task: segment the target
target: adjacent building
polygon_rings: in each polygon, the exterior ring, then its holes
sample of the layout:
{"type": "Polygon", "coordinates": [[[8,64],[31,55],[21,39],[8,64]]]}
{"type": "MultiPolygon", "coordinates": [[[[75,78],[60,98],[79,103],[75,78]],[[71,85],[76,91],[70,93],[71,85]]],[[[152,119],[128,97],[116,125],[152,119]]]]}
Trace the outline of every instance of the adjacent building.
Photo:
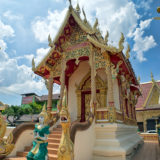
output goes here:
{"type": "MultiPolygon", "coordinates": [[[[44,105],[46,103],[47,105],[48,95],[46,95],[38,96],[37,94],[33,93],[24,93],[26,94],[22,94],[22,103],[20,104],[24,105],[28,105],[35,102],[39,104],[44,105]]],[[[53,94],[52,97],[52,111],[55,111],[57,108],[57,104],[60,97],[60,94],[53,94]]]]}
{"type": "Polygon", "coordinates": [[[148,131],[149,130],[156,130],[156,124],[160,123],[160,81],[155,81],[153,78],[153,76],[150,77],[152,77],[152,81],[140,84],[140,89],[142,94],[139,98],[136,107],[136,112],[137,122],[139,129],[139,131],[144,132],[148,131]]]}

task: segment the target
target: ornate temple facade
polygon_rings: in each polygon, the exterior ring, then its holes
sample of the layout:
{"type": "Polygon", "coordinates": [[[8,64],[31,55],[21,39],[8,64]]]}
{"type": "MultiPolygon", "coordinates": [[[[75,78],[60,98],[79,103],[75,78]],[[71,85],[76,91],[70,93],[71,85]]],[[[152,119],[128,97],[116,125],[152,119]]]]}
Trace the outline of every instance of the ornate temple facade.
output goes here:
{"type": "Polygon", "coordinates": [[[79,159],[88,160],[92,159],[97,160],[109,159],[111,157],[116,159],[126,159],[126,157],[131,155],[136,147],[141,143],[141,139],[137,134],[137,127],[135,107],[138,98],[140,94],[139,85],[129,60],[130,55],[129,54],[130,49],[129,44],[125,56],[123,52],[124,46],[123,47],[124,37],[122,33],[119,42],[119,47],[117,48],[108,44],[109,35],[107,31],[105,38],[103,38],[98,27],[98,20],[97,18],[93,26],[90,25],[83,10],[84,19],[82,20],[80,16],[80,10],[79,5],[74,9],[71,4],[70,5],[65,18],[54,40],[51,39],[50,34],[48,38],[50,49],[48,53],[42,61],[36,67],[33,58],[32,65],[32,69],[34,73],[46,79],[48,86],[48,98],[47,109],[50,113],[52,106],[52,102],[53,82],[61,85],[60,99],[59,106],[59,110],[61,109],[62,99],[65,86],[67,90],[68,109],[71,117],[71,122],[75,124],[78,122],[80,126],[89,120],[89,126],[85,128],[81,127],[75,132],[74,143],[74,159],[77,160],[79,159]],[[91,112],[93,116],[93,121],[90,121],[91,112]]]}
{"type": "Polygon", "coordinates": [[[136,112],[137,122],[139,129],[140,132],[145,132],[149,130],[156,130],[156,124],[159,124],[160,122],[160,82],[154,80],[152,75],[151,73],[152,81],[140,84],[140,89],[142,94],[143,95],[139,97],[138,102],[136,106],[136,112]]]}

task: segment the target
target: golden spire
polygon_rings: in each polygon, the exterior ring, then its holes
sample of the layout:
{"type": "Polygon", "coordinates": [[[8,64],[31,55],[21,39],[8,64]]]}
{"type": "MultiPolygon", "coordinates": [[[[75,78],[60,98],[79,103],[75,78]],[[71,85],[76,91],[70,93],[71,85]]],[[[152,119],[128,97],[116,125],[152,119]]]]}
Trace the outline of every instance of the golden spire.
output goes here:
{"type": "Polygon", "coordinates": [[[139,75],[137,80],[140,85],[140,77],[139,75]]]}
{"type": "Polygon", "coordinates": [[[33,56],[32,63],[32,71],[36,70],[35,69],[35,63],[34,58],[33,56]]]}
{"type": "Polygon", "coordinates": [[[130,53],[130,48],[129,43],[126,51],[126,55],[125,53],[126,57],[126,59],[129,59],[130,58],[130,54],[129,51],[130,53]]]}
{"type": "Polygon", "coordinates": [[[71,0],[69,0],[70,6],[72,6],[72,4],[71,0]]]}
{"type": "Polygon", "coordinates": [[[109,32],[107,30],[106,33],[104,40],[105,44],[109,43],[108,42],[109,32]]]}
{"type": "Polygon", "coordinates": [[[153,83],[155,82],[152,71],[151,73],[151,79],[153,83]]]}
{"type": "Polygon", "coordinates": [[[80,15],[81,12],[80,7],[78,2],[77,1],[76,12],[80,15]]]}
{"type": "Polygon", "coordinates": [[[123,44],[124,42],[124,36],[122,32],[121,31],[121,36],[119,42],[119,49],[121,52],[124,48],[123,44]]]}
{"type": "Polygon", "coordinates": [[[98,23],[98,19],[97,17],[93,26],[93,30],[96,31],[97,29],[98,23]]]}
{"type": "Polygon", "coordinates": [[[87,23],[87,20],[86,15],[83,7],[82,10],[84,17],[84,22],[87,23]]]}
{"type": "Polygon", "coordinates": [[[50,33],[48,36],[48,43],[49,41],[48,46],[53,47],[52,40],[50,36],[50,33]]]}

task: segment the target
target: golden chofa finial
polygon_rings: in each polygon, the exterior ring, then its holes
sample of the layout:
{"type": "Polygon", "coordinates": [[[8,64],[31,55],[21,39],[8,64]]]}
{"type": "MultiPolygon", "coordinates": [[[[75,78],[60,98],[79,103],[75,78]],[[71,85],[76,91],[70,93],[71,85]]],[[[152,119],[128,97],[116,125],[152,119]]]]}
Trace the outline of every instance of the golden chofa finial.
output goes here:
{"type": "Polygon", "coordinates": [[[72,4],[71,0],[69,0],[70,6],[72,6],[72,4]]]}
{"type": "Polygon", "coordinates": [[[121,36],[119,42],[119,49],[121,52],[124,48],[123,44],[124,42],[124,38],[125,40],[124,35],[121,31],[121,36]]]}
{"type": "Polygon", "coordinates": [[[96,31],[97,29],[98,23],[98,19],[97,17],[93,26],[93,30],[96,31]]]}
{"type": "Polygon", "coordinates": [[[104,41],[107,46],[108,42],[109,32],[107,30],[106,33],[104,40],[104,41]]]}
{"type": "Polygon", "coordinates": [[[35,71],[35,62],[33,57],[32,62],[32,71],[35,71]]]}
{"type": "Polygon", "coordinates": [[[84,9],[85,8],[82,8],[82,12],[84,16],[84,23],[87,23],[87,20],[86,15],[84,9]]]}
{"type": "Polygon", "coordinates": [[[153,83],[155,82],[152,71],[151,73],[151,79],[153,83]]]}
{"type": "Polygon", "coordinates": [[[130,58],[130,54],[129,51],[130,53],[130,48],[129,43],[126,51],[126,55],[125,53],[126,57],[126,59],[129,59],[130,58]]]}
{"type": "Polygon", "coordinates": [[[77,1],[76,11],[78,14],[79,16],[81,12],[79,4],[77,1]]]}
{"type": "Polygon", "coordinates": [[[48,38],[48,46],[53,47],[53,43],[51,38],[49,33],[48,38]]]}
{"type": "Polygon", "coordinates": [[[140,85],[140,79],[141,81],[140,77],[139,75],[137,80],[140,85]]]}

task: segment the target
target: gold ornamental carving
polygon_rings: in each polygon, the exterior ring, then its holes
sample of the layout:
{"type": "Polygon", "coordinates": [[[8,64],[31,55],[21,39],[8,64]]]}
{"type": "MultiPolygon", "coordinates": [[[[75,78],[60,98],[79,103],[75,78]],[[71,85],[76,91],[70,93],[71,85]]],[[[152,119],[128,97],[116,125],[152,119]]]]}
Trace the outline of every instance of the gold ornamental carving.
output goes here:
{"type": "MultiPolygon", "coordinates": [[[[78,107],[77,119],[80,120],[81,114],[81,101],[82,95],[81,93],[85,91],[90,91],[91,89],[91,80],[90,75],[91,73],[89,72],[82,80],[79,85],[76,85],[77,89],[76,91],[77,97],[77,109],[78,107]]],[[[107,92],[106,83],[101,80],[101,79],[97,74],[96,79],[96,90],[99,90],[99,93],[96,93],[97,101],[97,109],[100,108],[102,108],[106,107],[106,100],[107,92]]],[[[86,109],[85,107],[86,112],[85,116],[87,119],[89,114],[90,108],[90,104],[91,94],[86,94],[85,99],[85,105],[86,109]]]]}
{"type": "Polygon", "coordinates": [[[12,144],[13,139],[13,135],[14,134],[10,133],[6,140],[4,137],[6,132],[6,123],[3,118],[0,112],[0,157],[6,156],[10,154],[12,151],[14,147],[14,144],[12,144]]]}

